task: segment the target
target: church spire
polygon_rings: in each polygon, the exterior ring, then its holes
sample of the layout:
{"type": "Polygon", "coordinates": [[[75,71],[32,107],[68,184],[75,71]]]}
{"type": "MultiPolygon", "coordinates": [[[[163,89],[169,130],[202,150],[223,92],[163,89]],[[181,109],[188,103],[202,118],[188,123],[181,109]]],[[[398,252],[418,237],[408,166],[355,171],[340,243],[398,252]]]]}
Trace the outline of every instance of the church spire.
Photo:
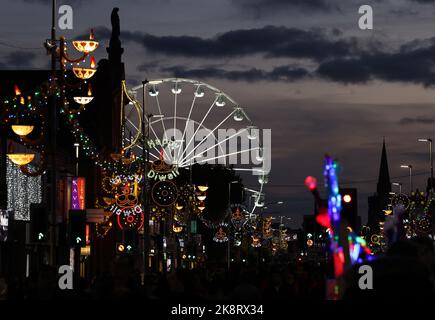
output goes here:
{"type": "Polygon", "coordinates": [[[382,151],[379,175],[377,186],[377,193],[380,195],[388,195],[391,190],[391,183],[390,179],[388,163],[387,158],[387,154],[385,144],[385,138],[384,136],[382,151]]]}

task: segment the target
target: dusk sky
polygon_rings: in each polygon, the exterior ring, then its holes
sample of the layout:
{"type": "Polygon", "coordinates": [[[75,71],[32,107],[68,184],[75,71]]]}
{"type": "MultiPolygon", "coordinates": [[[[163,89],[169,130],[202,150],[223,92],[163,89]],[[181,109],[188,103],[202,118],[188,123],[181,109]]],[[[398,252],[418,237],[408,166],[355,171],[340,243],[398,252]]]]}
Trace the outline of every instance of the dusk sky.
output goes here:
{"type": "MultiPolygon", "coordinates": [[[[74,30],[58,32],[72,40],[94,28],[101,47],[96,53],[96,59],[105,58],[110,34],[110,15],[113,7],[120,7],[121,34],[127,82],[131,86],[139,84],[142,80],[174,76],[202,80],[228,93],[242,105],[258,127],[272,129],[272,172],[266,190],[267,201],[284,201],[285,205],[270,208],[270,212],[285,214],[293,219],[291,227],[298,227],[304,214],[312,214],[312,197],[303,184],[305,176],[314,175],[322,182],[323,155],[328,152],[342,164],[341,186],[358,188],[360,213],[365,223],[367,214],[367,198],[376,188],[383,136],[386,142],[391,180],[403,183],[404,191],[408,191],[407,170],[399,168],[400,164],[409,163],[415,167],[414,185],[424,189],[429,166],[428,146],[417,142],[418,138],[435,137],[433,129],[435,124],[435,0],[384,0],[370,1],[340,0],[127,0],[121,1],[103,0],[81,1],[65,0],[58,3],[71,5],[74,10],[74,30]],[[358,26],[358,7],[364,4],[372,5],[374,12],[374,30],[360,30],[358,26]]],[[[50,36],[50,0],[1,0],[0,23],[0,69],[47,69],[50,61],[41,44],[50,36]]]]}

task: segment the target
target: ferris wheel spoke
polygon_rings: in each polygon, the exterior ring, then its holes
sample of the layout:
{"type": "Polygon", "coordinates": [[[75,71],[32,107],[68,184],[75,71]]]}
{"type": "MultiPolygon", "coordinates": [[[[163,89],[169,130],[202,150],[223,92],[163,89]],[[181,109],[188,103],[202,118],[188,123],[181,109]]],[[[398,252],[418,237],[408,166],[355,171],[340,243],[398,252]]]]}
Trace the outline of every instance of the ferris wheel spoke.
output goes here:
{"type": "MultiPolygon", "coordinates": [[[[182,144],[187,131],[187,127],[190,120],[191,115],[196,101],[196,95],[194,94],[193,100],[190,108],[188,116],[185,122],[185,126],[183,132],[182,139],[181,137],[181,142],[182,144]]],[[[180,159],[180,154],[181,148],[179,148],[178,151],[177,156],[177,160],[180,159]]]]}
{"type": "MultiPolygon", "coordinates": [[[[154,154],[155,153],[150,152],[150,156],[152,156],[156,159],[159,159],[159,157],[154,154]]],[[[142,147],[138,145],[137,147],[142,150],[143,150],[143,147],[142,147]]]]}
{"type": "Polygon", "coordinates": [[[190,139],[188,143],[185,148],[185,149],[181,155],[181,157],[183,157],[185,153],[188,149],[188,148],[193,140],[195,136],[201,127],[211,111],[215,105],[216,102],[218,98],[218,96],[216,96],[216,97],[205,115],[198,126],[193,135],[190,139]]]}
{"type": "MultiPolygon", "coordinates": [[[[219,146],[221,151],[222,151],[222,155],[224,153],[221,147],[221,144],[224,143],[229,140],[241,134],[247,130],[245,127],[244,129],[240,130],[234,134],[228,137],[214,145],[203,151],[202,153],[208,152],[209,150],[213,149],[217,146],[219,146]]],[[[201,156],[199,155],[195,155],[195,156],[189,159],[191,161],[201,156]]],[[[182,163],[183,165],[187,164],[187,161],[183,162],[185,163],[182,163]]]]}
{"type": "MultiPolygon", "coordinates": [[[[148,123],[148,125],[153,133],[156,139],[160,139],[159,138],[154,129],[150,123],[148,123]]],[[[164,153],[167,157],[169,157],[165,149],[166,148],[162,148],[164,153]]],[[[156,146],[152,147],[156,150],[158,154],[160,154],[160,150],[158,150],[156,146]]]]}
{"type": "MultiPolygon", "coordinates": [[[[163,118],[160,118],[160,121],[162,125],[163,131],[163,133],[162,140],[167,139],[167,136],[166,127],[164,123],[163,118]]],[[[157,94],[155,97],[159,113],[160,114],[162,115],[163,114],[161,108],[158,96],[157,94]]],[[[168,161],[172,161],[172,156],[169,156],[164,147],[163,149],[165,154],[168,160],[168,161]]],[[[155,137],[158,139],[159,139],[157,136],[155,137]]]]}
{"type": "Polygon", "coordinates": [[[241,154],[247,152],[249,152],[260,149],[258,148],[249,148],[251,149],[247,149],[239,151],[233,152],[218,156],[205,159],[197,161],[197,163],[201,163],[209,161],[216,160],[221,158],[225,158],[234,155],[241,154]]]}
{"type": "Polygon", "coordinates": [[[207,138],[211,135],[219,128],[234,114],[235,110],[233,110],[230,114],[223,119],[216,127],[207,134],[207,136],[202,139],[187,155],[183,158],[181,162],[186,161],[186,163],[189,159],[188,158],[200,145],[204,143],[204,141],[207,141],[207,138]]]}

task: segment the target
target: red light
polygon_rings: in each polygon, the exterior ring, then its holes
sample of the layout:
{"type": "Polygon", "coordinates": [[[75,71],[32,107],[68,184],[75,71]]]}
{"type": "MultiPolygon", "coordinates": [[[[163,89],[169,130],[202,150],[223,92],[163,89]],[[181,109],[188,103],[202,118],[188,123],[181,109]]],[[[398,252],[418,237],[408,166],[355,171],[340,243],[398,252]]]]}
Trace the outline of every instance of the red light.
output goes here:
{"type": "Polygon", "coordinates": [[[96,64],[95,58],[92,56],[91,59],[90,66],[93,70],[95,68],[96,64]]]}
{"type": "Polygon", "coordinates": [[[21,92],[18,86],[16,85],[14,85],[15,96],[16,95],[17,96],[21,95],[21,92]]]}
{"type": "Polygon", "coordinates": [[[352,197],[349,195],[347,194],[343,196],[343,201],[346,203],[350,203],[352,201],[352,197]]]}
{"type": "Polygon", "coordinates": [[[317,179],[315,177],[311,176],[307,176],[305,179],[305,184],[311,192],[317,188],[317,179]]]}

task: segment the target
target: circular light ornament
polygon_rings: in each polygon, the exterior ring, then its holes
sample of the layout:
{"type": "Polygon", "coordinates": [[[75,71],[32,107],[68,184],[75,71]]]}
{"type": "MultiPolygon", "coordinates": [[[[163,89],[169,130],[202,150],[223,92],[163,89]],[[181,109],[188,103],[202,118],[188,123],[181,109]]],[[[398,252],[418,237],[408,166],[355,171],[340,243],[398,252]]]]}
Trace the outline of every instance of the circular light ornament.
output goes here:
{"type": "Polygon", "coordinates": [[[305,179],[305,184],[310,191],[312,191],[316,189],[317,187],[317,179],[315,177],[311,176],[307,176],[305,179]]]}
{"type": "Polygon", "coordinates": [[[307,244],[309,247],[313,246],[314,243],[313,240],[309,239],[308,241],[307,239],[307,244]]]}
{"type": "Polygon", "coordinates": [[[16,134],[21,137],[26,136],[32,132],[34,128],[34,126],[32,125],[12,125],[11,128],[15,134],[16,134]]]}
{"type": "Polygon", "coordinates": [[[35,154],[7,154],[8,157],[14,164],[22,166],[22,165],[26,165],[33,161],[34,157],[35,159],[35,154]]]}
{"type": "Polygon", "coordinates": [[[347,194],[343,196],[343,201],[346,203],[350,203],[352,201],[352,197],[349,195],[347,194]]]}

